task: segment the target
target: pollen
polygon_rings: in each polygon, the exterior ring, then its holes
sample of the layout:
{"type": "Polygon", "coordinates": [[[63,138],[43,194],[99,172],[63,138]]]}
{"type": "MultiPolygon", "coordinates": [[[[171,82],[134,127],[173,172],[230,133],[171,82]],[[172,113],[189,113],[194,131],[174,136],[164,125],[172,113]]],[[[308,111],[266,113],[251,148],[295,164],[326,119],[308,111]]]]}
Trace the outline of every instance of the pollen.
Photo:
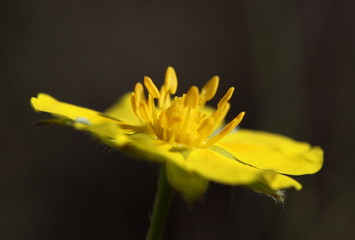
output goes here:
{"type": "Polygon", "coordinates": [[[217,134],[213,134],[224,119],[230,108],[230,100],[234,91],[234,87],[230,88],[218,103],[217,108],[212,114],[206,114],[203,110],[207,101],[211,100],[215,96],[219,83],[219,76],[212,77],[200,90],[195,86],[190,87],[187,93],[180,96],[172,96],[177,90],[178,83],[175,71],[172,67],[168,67],[165,76],[165,80],[159,91],[154,83],[149,77],[145,77],[143,82],[147,93],[146,97],[143,84],[139,83],[136,84],[134,90],[131,94],[131,103],[133,111],[137,117],[144,131],[156,138],[178,147],[197,148],[208,148],[212,146],[235,128],[241,121],[245,113],[241,113],[230,122],[217,134]]]}

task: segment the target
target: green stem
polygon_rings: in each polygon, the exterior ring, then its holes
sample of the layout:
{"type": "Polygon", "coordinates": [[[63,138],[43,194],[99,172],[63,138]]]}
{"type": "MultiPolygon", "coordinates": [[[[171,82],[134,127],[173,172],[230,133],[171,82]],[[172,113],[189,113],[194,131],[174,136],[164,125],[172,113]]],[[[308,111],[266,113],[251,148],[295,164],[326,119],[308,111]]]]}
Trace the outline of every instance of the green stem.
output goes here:
{"type": "Polygon", "coordinates": [[[160,168],[160,174],[158,182],[158,186],[153,209],[153,213],[151,219],[150,225],[146,236],[146,240],[161,240],[163,237],[165,227],[166,219],[170,205],[172,196],[172,190],[167,180],[166,175],[165,166],[163,163],[160,168]]]}

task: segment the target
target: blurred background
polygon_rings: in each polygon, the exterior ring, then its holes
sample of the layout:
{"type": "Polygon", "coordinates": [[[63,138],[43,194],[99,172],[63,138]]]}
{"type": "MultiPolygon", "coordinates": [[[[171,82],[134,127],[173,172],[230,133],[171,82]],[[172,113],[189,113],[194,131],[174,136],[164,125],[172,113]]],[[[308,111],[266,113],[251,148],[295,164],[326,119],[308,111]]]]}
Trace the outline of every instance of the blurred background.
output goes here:
{"type": "Polygon", "coordinates": [[[241,111],[247,111],[241,127],[270,131],[321,146],[325,151],[325,161],[323,169],[315,175],[296,177],[304,186],[303,191],[288,190],[285,206],[275,204],[272,199],[243,188],[211,184],[208,193],[191,208],[187,207],[179,195],[175,196],[167,223],[166,239],[175,240],[216,239],[220,240],[239,239],[335,239],[340,240],[355,239],[354,138],[355,134],[354,93],[355,82],[354,1],[334,0],[283,1],[244,0],[232,1],[147,1],[26,1],[14,0],[2,5],[2,37],[1,92],[0,189],[0,240],[59,239],[144,239],[156,188],[158,166],[152,163],[133,160],[117,151],[113,151],[82,133],[68,128],[52,127],[35,127],[30,124],[50,116],[33,112],[29,103],[30,98],[40,92],[48,93],[63,101],[103,111],[121,95],[129,90],[147,74],[158,84],[162,84],[166,67],[170,65],[175,67],[179,80],[179,93],[185,92],[191,84],[202,86],[213,74],[222,77],[217,99],[231,86],[237,86],[228,120],[241,111]]]}

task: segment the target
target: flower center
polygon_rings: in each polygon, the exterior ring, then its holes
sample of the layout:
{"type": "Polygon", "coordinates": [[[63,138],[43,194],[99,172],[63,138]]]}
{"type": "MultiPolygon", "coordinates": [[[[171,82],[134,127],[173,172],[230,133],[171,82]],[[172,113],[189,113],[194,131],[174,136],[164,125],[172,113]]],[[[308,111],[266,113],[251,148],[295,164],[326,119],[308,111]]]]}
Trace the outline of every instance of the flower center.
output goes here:
{"type": "Polygon", "coordinates": [[[158,138],[175,146],[195,148],[200,147],[210,147],[234,129],[240,122],[244,116],[244,112],[241,113],[229,123],[217,134],[210,138],[210,136],[223,121],[230,107],[229,101],[232,96],[234,89],[233,87],[229,88],[227,92],[218,103],[217,108],[212,114],[208,114],[204,111],[205,103],[214,97],[218,87],[219,79],[217,76],[212,77],[200,91],[196,86],[192,86],[187,93],[179,97],[175,96],[172,100],[171,94],[175,94],[178,84],[175,72],[172,67],[168,67],[165,77],[165,81],[159,92],[153,81],[148,77],[144,77],[144,85],[148,92],[148,99],[145,95],[142,83],[137,83],[134,90],[131,94],[131,102],[133,110],[145,131],[158,138]],[[155,106],[155,99],[157,99],[158,107],[155,106]]]}

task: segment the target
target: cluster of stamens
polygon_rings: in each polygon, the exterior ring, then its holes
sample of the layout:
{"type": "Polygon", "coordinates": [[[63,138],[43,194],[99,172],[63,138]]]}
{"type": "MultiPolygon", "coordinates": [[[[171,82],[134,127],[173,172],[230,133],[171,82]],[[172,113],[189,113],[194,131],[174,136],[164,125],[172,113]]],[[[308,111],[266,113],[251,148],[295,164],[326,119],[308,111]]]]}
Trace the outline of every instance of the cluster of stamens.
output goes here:
{"type": "Polygon", "coordinates": [[[171,95],[176,93],[178,83],[174,68],[168,67],[165,77],[165,81],[159,92],[153,81],[148,77],[144,77],[144,85],[148,92],[148,99],[145,95],[142,83],[137,83],[134,90],[131,94],[131,102],[133,110],[145,131],[150,133],[151,135],[171,144],[177,146],[194,148],[201,147],[208,148],[218,141],[234,129],[240,122],[244,116],[244,112],[241,113],[224,127],[219,133],[211,137],[212,134],[221,123],[225,117],[230,107],[229,101],[232,96],[234,89],[233,87],[229,88],[227,92],[217,104],[217,108],[210,116],[203,112],[204,107],[206,102],[213,98],[218,88],[219,80],[217,76],[212,77],[200,91],[196,86],[192,86],[187,93],[179,97],[175,96],[172,100],[171,95]],[[156,98],[158,106],[155,105],[156,98]]]}

